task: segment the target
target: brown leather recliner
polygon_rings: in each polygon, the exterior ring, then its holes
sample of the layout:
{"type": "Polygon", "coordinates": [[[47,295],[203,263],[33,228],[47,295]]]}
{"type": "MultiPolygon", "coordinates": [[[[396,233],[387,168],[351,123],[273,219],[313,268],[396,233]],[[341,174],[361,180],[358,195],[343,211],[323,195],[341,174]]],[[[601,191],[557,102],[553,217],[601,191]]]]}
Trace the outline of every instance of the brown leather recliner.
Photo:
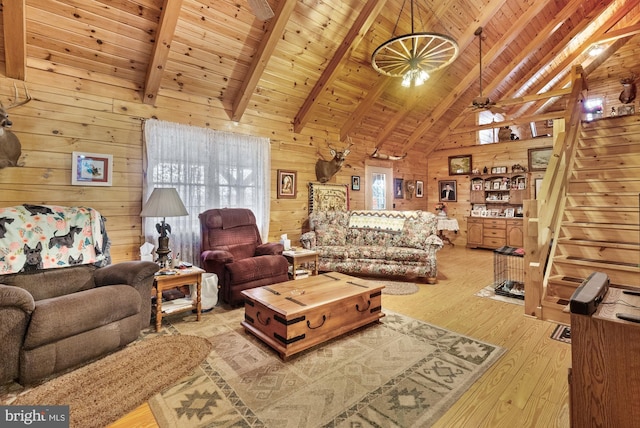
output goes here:
{"type": "Polygon", "coordinates": [[[248,209],[232,208],[207,210],[199,215],[201,227],[201,256],[202,268],[207,272],[214,273],[218,276],[219,292],[219,298],[224,302],[234,306],[243,304],[244,299],[241,293],[244,290],[286,281],[288,280],[288,262],[282,254],[284,247],[279,243],[263,243],[252,211],[248,209]]]}

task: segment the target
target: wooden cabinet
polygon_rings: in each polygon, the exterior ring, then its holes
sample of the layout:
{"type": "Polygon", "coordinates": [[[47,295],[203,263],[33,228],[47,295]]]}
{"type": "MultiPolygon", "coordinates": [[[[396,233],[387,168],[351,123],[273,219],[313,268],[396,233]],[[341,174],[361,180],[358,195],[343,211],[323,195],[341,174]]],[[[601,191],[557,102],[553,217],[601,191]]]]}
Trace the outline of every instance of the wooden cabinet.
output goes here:
{"type": "Polygon", "coordinates": [[[594,313],[590,315],[571,313],[571,344],[572,366],[569,373],[570,419],[572,428],[599,427],[636,428],[640,419],[640,407],[638,403],[640,382],[640,324],[619,319],[615,315],[620,312],[640,316],[640,296],[624,295],[621,289],[611,287],[594,313]]]}
{"type": "Polygon", "coordinates": [[[497,218],[475,217],[467,217],[467,247],[472,248],[484,248],[495,249],[504,246],[523,247],[522,218],[497,218]]]}
{"type": "Polygon", "coordinates": [[[506,235],[507,245],[513,247],[523,247],[523,230],[522,219],[506,219],[506,235]]]}
{"type": "Polygon", "coordinates": [[[482,246],[483,240],[483,226],[484,222],[482,218],[477,218],[469,217],[467,220],[467,247],[473,247],[482,246]]]}

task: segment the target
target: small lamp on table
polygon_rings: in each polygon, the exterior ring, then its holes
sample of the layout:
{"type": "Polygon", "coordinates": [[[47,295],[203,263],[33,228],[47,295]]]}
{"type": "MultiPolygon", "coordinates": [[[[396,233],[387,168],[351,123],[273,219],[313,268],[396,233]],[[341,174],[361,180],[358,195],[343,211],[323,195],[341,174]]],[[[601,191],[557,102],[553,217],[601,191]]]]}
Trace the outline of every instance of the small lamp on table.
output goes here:
{"type": "Polygon", "coordinates": [[[166,223],[166,217],[188,216],[188,213],[175,188],[155,188],[144,206],[140,216],[143,217],[162,217],[161,222],[156,224],[156,229],[160,235],[158,239],[158,246],[156,252],[158,255],[158,263],[162,267],[166,267],[168,263],[168,256],[171,252],[169,245],[169,239],[168,234],[172,233],[170,225],[166,223]]]}

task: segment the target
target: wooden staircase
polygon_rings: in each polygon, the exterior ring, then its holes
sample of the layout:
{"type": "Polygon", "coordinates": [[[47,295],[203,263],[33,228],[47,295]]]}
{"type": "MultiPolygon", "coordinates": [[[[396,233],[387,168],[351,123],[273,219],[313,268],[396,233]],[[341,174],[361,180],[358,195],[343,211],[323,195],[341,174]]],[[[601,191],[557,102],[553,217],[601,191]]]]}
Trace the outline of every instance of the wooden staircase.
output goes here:
{"type": "Polygon", "coordinates": [[[578,143],[573,161],[570,165],[562,219],[554,234],[556,238],[550,256],[550,265],[545,276],[546,282],[542,302],[542,318],[567,324],[571,321],[566,307],[574,291],[588,275],[595,271],[605,272],[609,277],[613,287],[640,289],[640,218],[640,115],[604,119],[582,124],[578,143]]]}

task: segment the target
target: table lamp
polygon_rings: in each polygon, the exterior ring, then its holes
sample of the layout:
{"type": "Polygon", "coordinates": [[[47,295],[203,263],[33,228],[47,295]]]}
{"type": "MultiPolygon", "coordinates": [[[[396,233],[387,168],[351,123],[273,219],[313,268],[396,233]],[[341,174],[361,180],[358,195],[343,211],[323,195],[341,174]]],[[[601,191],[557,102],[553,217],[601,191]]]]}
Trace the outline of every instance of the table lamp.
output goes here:
{"type": "Polygon", "coordinates": [[[156,252],[158,255],[158,263],[163,267],[167,266],[168,259],[168,255],[171,251],[169,247],[169,238],[168,236],[171,232],[171,226],[165,222],[166,217],[188,216],[188,213],[175,188],[155,188],[144,206],[140,216],[143,217],[162,217],[162,221],[156,224],[156,229],[160,235],[158,239],[158,246],[156,252]]]}

